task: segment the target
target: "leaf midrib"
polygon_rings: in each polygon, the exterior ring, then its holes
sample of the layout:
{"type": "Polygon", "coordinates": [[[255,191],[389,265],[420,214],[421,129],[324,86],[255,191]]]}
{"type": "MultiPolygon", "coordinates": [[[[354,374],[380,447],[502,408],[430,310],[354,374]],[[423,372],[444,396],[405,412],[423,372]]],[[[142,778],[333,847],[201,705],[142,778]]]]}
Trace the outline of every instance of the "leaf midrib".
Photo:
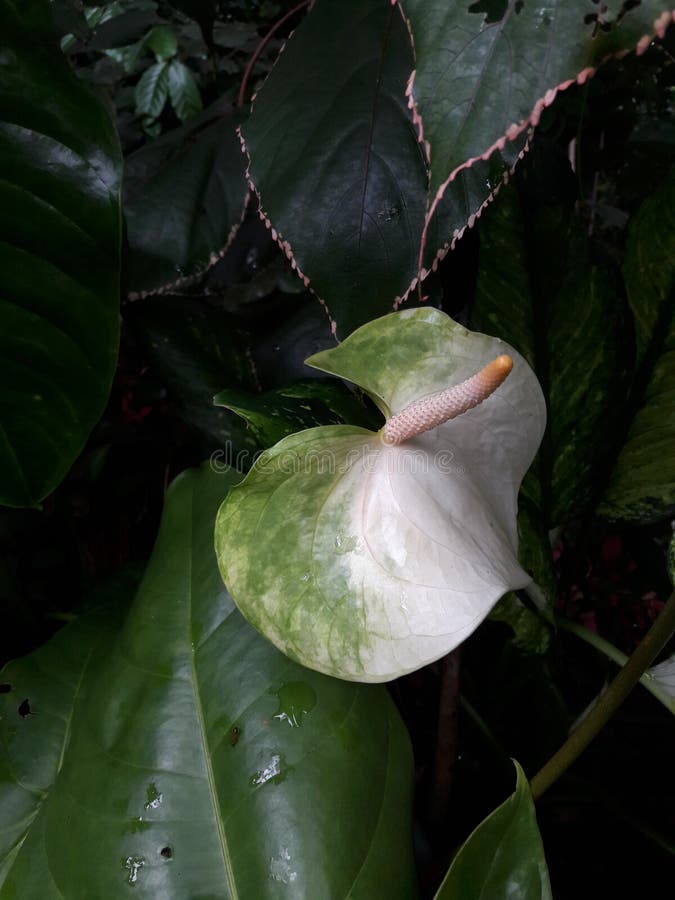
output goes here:
{"type": "MultiPolygon", "coordinates": [[[[217,826],[224,866],[227,878],[228,886],[232,900],[239,900],[239,896],[236,886],[233,867],[223,820],[221,815],[211,758],[208,747],[203,707],[198,684],[195,660],[195,649],[190,640],[189,654],[196,710],[200,733],[201,743],[214,817],[217,826]]],[[[192,635],[193,587],[193,553],[192,549],[194,536],[194,491],[190,496],[190,513],[188,518],[190,531],[189,540],[190,551],[188,555],[188,599],[187,608],[189,632],[190,639],[192,635]]]]}

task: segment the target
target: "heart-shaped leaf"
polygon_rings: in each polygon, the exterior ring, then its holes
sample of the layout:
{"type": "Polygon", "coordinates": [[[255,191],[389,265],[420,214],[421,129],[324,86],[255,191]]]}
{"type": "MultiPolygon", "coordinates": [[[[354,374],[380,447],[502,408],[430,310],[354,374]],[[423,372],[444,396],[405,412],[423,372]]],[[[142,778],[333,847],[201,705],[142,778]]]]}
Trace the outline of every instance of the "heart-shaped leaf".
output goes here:
{"type": "MultiPolygon", "coordinates": [[[[274,234],[304,280],[324,300],[341,338],[359,325],[392,309],[416,280],[427,199],[427,167],[404,95],[414,61],[409,34],[396,8],[377,0],[318,0],[297,29],[254,102],[252,115],[241,131],[250,162],[249,175],[274,234]]],[[[438,209],[427,238],[423,263],[430,268],[437,254],[445,252],[497,188],[523,148],[524,141],[463,176],[438,209]]]]}
{"type": "Polygon", "coordinates": [[[407,734],[385,689],[347,684],[299,668],[257,635],[236,611],[219,578],[212,541],[216,508],[239,475],[231,471],[217,475],[206,468],[183,475],[170,487],[158,540],[139,592],[121,628],[78,621],[40,652],[13,664],[0,680],[11,684],[11,692],[2,694],[0,761],[0,897],[33,900],[117,900],[131,889],[141,898],[237,898],[322,897],[370,899],[382,893],[397,900],[416,897],[410,834],[412,763],[407,734]]]}
{"type": "Polygon", "coordinates": [[[20,4],[0,3],[0,143],[0,266],[3,281],[0,303],[0,503],[15,506],[35,504],[57,486],[83,446],[106,402],[115,365],[119,331],[119,274],[121,157],[117,136],[105,106],[74,73],[57,47],[47,0],[27,0],[20,4]]]}
{"type": "Polygon", "coordinates": [[[252,117],[241,129],[250,161],[249,175],[283,248],[319,296],[325,299],[342,337],[367,320],[391,310],[394,299],[406,289],[417,271],[418,238],[425,218],[426,168],[405,99],[405,85],[413,64],[409,37],[397,9],[379,0],[319,0],[292,37],[254,103],[252,117]]]}
{"type": "Polygon", "coordinates": [[[366,391],[386,416],[399,414],[415,401],[467,379],[506,352],[513,354],[513,371],[491,397],[458,417],[396,446],[384,440],[383,434],[351,426],[327,426],[292,435],[261,455],[243,483],[233,491],[218,515],[216,538],[221,571],[235,601],[249,620],[282,650],[307,666],[344,678],[379,682],[416,669],[448,652],[472,632],[504,593],[530,582],[517,560],[516,498],[521,480],[534,456],[544,429],[545,411],[541,389],[525,360],[500,340],[469,332],[432,308],[392,314],[362,327],[339,346],[310,358],[310,365],[354,382],[366,391]]]}
{"type": "Polygon", "coordinates": [[[527,779],[520,765],[514,761],[517,773],[516,791],[477,827],[458,851],[434,900],[478,900],[507,897],[511,900],[551,900],[552,894],[542,841],[537,825],[534,804],[527,779]]]}

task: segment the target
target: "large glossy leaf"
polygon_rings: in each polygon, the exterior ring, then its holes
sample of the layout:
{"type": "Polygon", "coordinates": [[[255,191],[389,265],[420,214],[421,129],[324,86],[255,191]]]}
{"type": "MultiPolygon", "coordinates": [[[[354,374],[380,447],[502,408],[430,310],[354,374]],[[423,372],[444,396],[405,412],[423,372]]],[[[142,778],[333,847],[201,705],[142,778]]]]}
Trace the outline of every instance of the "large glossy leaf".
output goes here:
{"type": "MultiPolygon", "coordinates": [[[[129,158],[125,178],[125,212],[130,250],[127,279],[133,296],[176,287],[218,261],[237,231],[247,202],[248,190],[244,176],[244,162],[230,110],[219,103],[186,126],[143,148],[129,158]]],[[[196,109],[198,95],[187,103],[196,109]]],[[[171,85],[167,74],[167,92],[171,85]]],[[[181,108],[187,115],[188,107],[181,108]]]]}
{"type": "MultiPolygon", "coordinates": [[[[318,0],[287,46],[254,103],[252,117],[241,129],[250,161],[249,174],[275,236],[303,278],[326,304],[338,334],[343,337],[357,326],[390,310],[404,298],[416,281],[426,205],[427,167],[405,100],[405,87],[414,62],[408,33],[397,10],[378,0],[346,0],[339,4],[318,0]]],[[[496,190],[524,147],[524,139],[463,175],[439,206],[427,237],[422,263],[430,269],[437,256],[446,252],[496,190]]]]}
{"type": "Polygon", "coordinates": [[[621,338],[624,321],[621,299],[606,268],[592,259],[588,240],[581,223],[562,208],[554,207],[537,213],[526,232],[517,192],[504,191],[498,204],[490,210],[481,226],[481,262],[471,324],[512,342],[541,375],[547,394],[550,427],[543,448],[540,470],[544,525],[557,524],[586,505],[592,496],[597,469],[606,460],[624,408],[625,388],[624,380],[625,360],[621,338]]]}
{"type": "Polygon", "coordinates": [[[610,479],[600,512],[614,519],[638,521],[652,520],[671,516],[675,509],[675,170],[658,191],[644,202],[630,226],[624,266],[624,275],[629,302],[635,318],[639,368],[635,391],[643,391],[642,403],[635,417],[610,479]]]}
{"type": "Polygon", "coordinates": [[[489,900],[507,897],[511,900],[553,900],[542,841],[537,825],[534,806],[527,779],[520,765],[514,761],[517,773],[516,791],[480,824],[458,851],[434,900],[489,900]]]}
{"type": "Polygon", "coordinates": [[[58,49],[52,27],[48,0],[29,0],[19,5],[3,0],[0,7],[0,265],[3,273],[0,300],[0,503],[15,506],[35,504],[58,484],[83,446],[106,401],[115,365],[118,337],[120,213],[119,198],[121,160],[115,129],[103,104],[73,73],[58,49]]]}
{"type": "MultiPolygon", "coordinates": [[[[238,476],[204,470],[183,475],[170,489],[156,547],[135,602],[116,637],[98,632],[106,646],[95,648],[73,704],[73,687],[41,676],[30,686],[33,715],[22,718],[10,707],[15,768],[6,775],[10,797],[39,790],[40,813],[31,821],[20,807],[4,802],[0,812],[2,827],[16,828],[2,872],[0,897],[30,900],[118,899],[133,888],[135,896],[163,900],[294,897],[371,898],[381,893],[405,900],[415,896],[410,837],[411,759],[407,735],[384,689],[343,683],[298,668],[248,627],[221,587],[211,540],[216,507],[238,476]],[[64,726],[56,717],[70,718],[70,739],[63,741],[64,726]]],[[[60,638],[74,656],[85,656],[78,625],[60,638]]],[[[32,658],[14,665],[13,676],[26,679],[36,664],[32,658]]]]}
{"type": "Polygon", "coordinates": [[[655,33],[662,37],[672,16],[672,5],[665,0],[643,0],[637,3],[598,4],[590,0],[581,3],[507,0],[485,3],[460,0],[401,0],[400,4],[410,24],[415,48],[415,73],[410,88],[416,120],[430,158],[430,214],[457,172],[497,149],[539,120],[543,107],[551,104],[557,91],[591,76],[596,66],[611,53],[636,49],[644,50],[655,33]]]}
{"type": "MultiPolygon", "coordinates": [[[[9,663],[0,674],[3,693],[0,697],[0,886],[5,886],[0,896],[7,896],[6,879],[23,847],[33,843],[34,823],[48,797],[61,765],[65,750],[70,739],[73,711],[92,662],[114,635],[118,626],[114,611],[96,611],[82,618],[60,632],[45,646],[24,659],[9,663]]],[[[38,866],[39,879],[45,876],[44,866],[38,866]]],[[[31,896],[27,891],[20,896],[31,896]]]]}
{"type": "Polygon", "coordinates": [[[491,397],[464,414],[398,446],[384,441],[382,434],[351,426],[327,426],[292,435],[261,455],[244,482],[233,491],[219,513],[216,538],[222,575],[244,615],[282,650],[310,667],[351,680],[382,681],[415,669],[447,653],[473,631],[505,592],[530,582],[517,560],[516,497],[520,483],[537,449],[544,428],[545,411],[540,387],[523,358],[501,341],[469,332],[435,309],[417,309],[387,316],[362,327],[336,348],[310,358],[311,365],[362,386],[386,416],[397,414],[417,399],[462,382],[504,352],[513,354],[514,370],[491,397]]]}
{"type": "Polygon", "coordinates": [[[318,0],[304,22],[298,27],[255,100],[251,119],[241,129],[250,160],[249,175],[283,248],[318,295],[325,299],[342,336],[372,317],[391,310],[395,297],[405,291],[417,271],[417,255],[425,208],[426,170],[405,98],[405,85],[413,64],[409,37],[397,9],[380,0],[318,0]]]}
{"type": "Polygon", "coordinates": [[[253,104],[252,118],[241,129],[250,160],[249,174],[276,237],[304,280],[324,300],[340,337],[399,302],[457,241],[491,199],[524,150],[528,126],[537,122],[544,104],[551,103],[562,80],[589,77],[592,66],[611,52],[635,48],[643,34],[664,33],[665,19],[653,24],[662,5],[652,0],[626,12],[609,32],[604,31],[611,13],[587,0],[584,10],[557,2],[552,8],[512,1],[495,4],[504,14],[498,22],[485,24],[482,8],[469,12],[470,2],[403,2],[399,4],[410,20],[415,58],[405,28],[383,1],[318,0],[291,40],[253,104]],[[401,100],[413,70],[414,125],[423,144],[416,148],[410,137],[411,119],[401,100]],[[431,162],[430,185],[427,156],[431,162]]]}

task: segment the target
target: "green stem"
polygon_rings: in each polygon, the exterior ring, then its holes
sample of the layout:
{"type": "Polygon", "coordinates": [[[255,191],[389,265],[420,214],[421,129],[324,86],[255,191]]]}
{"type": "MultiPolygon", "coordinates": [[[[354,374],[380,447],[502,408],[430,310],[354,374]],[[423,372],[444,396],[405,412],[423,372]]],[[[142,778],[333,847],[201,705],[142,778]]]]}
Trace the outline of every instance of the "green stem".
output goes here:
{"type": "MultiPolygon", "coordinates": [[[[575,635],[598,650],[621,667],[625,666],[629,658],[612,644],[597,634],[582,626],[559,615],[555,615],[555,623],[559,628],[575,635]]],[[[675,701],[652,677],[648,672],[644,672],[639,679],[641,684],[672,713],[675,713],[675,701]]]]}
{"type": "Polygon", "coordinates": [[[614,714],[675,630],[675,593],[673,593],[650,629],[626,663],[590,712],[570,735],[565,743],[531,780],[531,789],[534,799],[538,799],[568,768],[580,755],[614,714]]]}

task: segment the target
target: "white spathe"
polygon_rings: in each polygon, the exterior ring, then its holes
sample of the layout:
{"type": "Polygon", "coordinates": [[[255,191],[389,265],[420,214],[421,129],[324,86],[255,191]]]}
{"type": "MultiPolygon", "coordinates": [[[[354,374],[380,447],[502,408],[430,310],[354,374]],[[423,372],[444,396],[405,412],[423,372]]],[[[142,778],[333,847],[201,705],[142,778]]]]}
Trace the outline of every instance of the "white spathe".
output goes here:
{"type": "Polygon", "coordinates": [[[517,495],[522,478],[535,456],[545,428],[545,403],[537,378],[520,354],[501,340],[469,332],[435,309],[415,309],[370,322],[336,348],[311,358],[312,365],[355,382],[367,391],[388,417],[414,401],[467,379],[503,353],[513,358],[513,371],[490,397],[461,415],[399,445],[387,444],[379,434],[344,426],[326,426],[288,437],[272,448],[230,495],[219,515],[218,552],[224,579],[241,611],[282,650],[306,665],[335,676],[357,681],[385,681],[410,672],[448,653],[472,633],[506,591],[526,586],[531,579],[518,562],[517,495]],[[335,465],[324,472],[301,463],[318,451],[334,455],[335,465]],[[263,534],[274,540],[274,566],[247,536],[263,534]],[[235,547],[224,535],[240,535],[241,544],[235,547]],[[284,469],[288,456],[300,463],[284,469]]]}

